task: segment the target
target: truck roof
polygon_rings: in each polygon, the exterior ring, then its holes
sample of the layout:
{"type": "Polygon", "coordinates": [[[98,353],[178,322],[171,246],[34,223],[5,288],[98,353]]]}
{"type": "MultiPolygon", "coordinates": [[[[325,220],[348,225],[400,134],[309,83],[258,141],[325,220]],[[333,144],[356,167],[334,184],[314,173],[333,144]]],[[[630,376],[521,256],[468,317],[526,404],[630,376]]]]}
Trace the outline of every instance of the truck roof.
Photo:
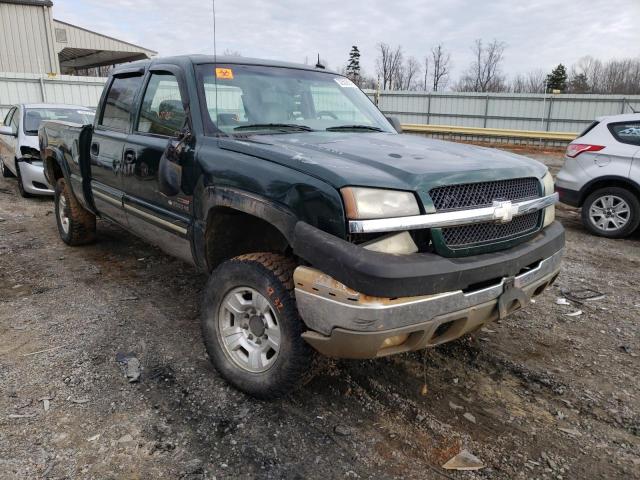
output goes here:
{"type": "Polygon", "coordinates": [[[220,56],[195,54],[193,55],[184,55],[165,57],[158,57],[146,60],[142,60],[119,65],[112,70],[111,74],[117,73],[121,70],[127,70],[138,67],[145,67],[156,64],[174,64],[184,66],[188,64],[193,64],[197,65],[214,63],[251,65],[288,68],[325,72],[335,74],[336,72],[324,69],[317,68],[313,65],[299,64],[274,60],[253,58],[237,56],[220,56]]]}

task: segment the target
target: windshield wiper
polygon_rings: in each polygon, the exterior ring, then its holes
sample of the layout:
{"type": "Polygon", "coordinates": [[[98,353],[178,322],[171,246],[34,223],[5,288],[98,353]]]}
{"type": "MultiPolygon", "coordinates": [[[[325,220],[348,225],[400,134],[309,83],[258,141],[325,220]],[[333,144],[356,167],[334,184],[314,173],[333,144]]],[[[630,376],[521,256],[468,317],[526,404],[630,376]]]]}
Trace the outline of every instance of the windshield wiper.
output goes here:
{"type": "Polygon", "coordinates": [[[352,125],[345,125],[330,127],[326,128],[327,131],[332,131],[353,130],[363,130],[381,132],[384,130],[380,128],[375,126],[363,125],[359,125],[356,124],[352,125]]]}
{"type": "Polygon", "coordinates": [[[312,131],[314,129],[305,125],[294,124],[280,123],[263,123],[261,124],[257,124],[243,125],[235,127],[233,131],[240,130],[262,129],[285,130],[312,131]]]}

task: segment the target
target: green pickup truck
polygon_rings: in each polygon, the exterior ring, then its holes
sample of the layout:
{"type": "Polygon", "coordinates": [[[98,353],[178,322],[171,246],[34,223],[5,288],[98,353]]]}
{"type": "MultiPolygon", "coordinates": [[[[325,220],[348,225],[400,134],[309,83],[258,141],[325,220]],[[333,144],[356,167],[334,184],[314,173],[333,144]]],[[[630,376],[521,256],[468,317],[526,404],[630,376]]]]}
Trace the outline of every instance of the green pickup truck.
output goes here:
{"type": "Polygon", "coordinates": [[[85,244],[95,239],[97,217],[117,224],[209,274],[202,305],[202,332],[208,355],[220,374],[238,388],[260,398],[271,398],[288,391],[308,368],[313,350],[337,358],[371,358],[430,347],[454,340],[526,305],[557,279],[564,245],[564,229],[555,219],[553,181],[546,167],[531,159],[501,151],[398,133],[399,122],[385,118],[368,97],[347,78],[318,67],[244,58],[198,56],[180,56],[126,64],[115,69],[108,79],[92,126],[46,121],[38,131],[47,180],[55,187],[55,216],[61,239],[69,245],[85,244]]]}

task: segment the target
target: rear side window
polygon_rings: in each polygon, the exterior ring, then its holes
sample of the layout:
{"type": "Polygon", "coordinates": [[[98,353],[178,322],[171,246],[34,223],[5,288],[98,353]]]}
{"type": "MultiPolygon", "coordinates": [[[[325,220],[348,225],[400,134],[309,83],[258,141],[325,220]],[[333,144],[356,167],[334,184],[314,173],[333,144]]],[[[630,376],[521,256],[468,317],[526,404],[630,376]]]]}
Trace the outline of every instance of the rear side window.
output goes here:
{"type": "Polygon", "coordinates": [[[107,128],[125,132],[129,130],[131,115],[134,105],[135,97],[142,83],[142,76],[131,76],[127,77],[118,77],[114,79],[108,93],[102,114],[99,124],[107,128]]]}
{"type": "Polygon", "coordinates": [[[622,143],[636,145],[640,145],[640,121],[634,121],[632,122],[622,122],[609,124],[608,127],[615,139],[622,143]]]}
{"type": "Polygon", "coordinates": [[[580,133],[577,138],[583,137],[584,136],[588,133],[600,123],[599,121],[593,121],[589,126],[580,133]]]}
{"type": "Polygon", "coordinates": [[[175,136],[184,127],[186,115],[183,105],[178,82],[175,76],[171,73],[155,72],[150,78],[144,97],[136,130],[139,132],[165,136],[175,136]]]}

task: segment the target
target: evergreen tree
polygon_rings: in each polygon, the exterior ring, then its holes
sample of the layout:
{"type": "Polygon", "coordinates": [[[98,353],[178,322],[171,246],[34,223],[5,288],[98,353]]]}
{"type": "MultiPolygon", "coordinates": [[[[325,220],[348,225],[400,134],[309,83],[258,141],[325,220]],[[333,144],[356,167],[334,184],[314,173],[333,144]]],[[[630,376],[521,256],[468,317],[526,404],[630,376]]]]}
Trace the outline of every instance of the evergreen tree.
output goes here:
{"type": "Polygon", "coordinates": [[[571,93],[578,93],[582,94],[585,93],[589,93],[589,85],[587,77],[585,73],[581,73],[577,74],[574,74],[570,82],[570,89],[571,93]]]}
{"type": "Polygon", "coordinates": [[[567,86],[567,79],[568,77],[565,66],[560,63],[556,68],[552,70],[551,74],[547,75],[547,87],[548,91],[556,90],[565,91],[567,86]]]}
{"type": "Polygon", "coordinates": [[[349,56],[349,61],[347,65],[346,71],[347,77],[351,79],[356,85],[360,85],[361,78],[360,71],[360,53],[358,47],[354,45],[351,50],[349,56]]]}

